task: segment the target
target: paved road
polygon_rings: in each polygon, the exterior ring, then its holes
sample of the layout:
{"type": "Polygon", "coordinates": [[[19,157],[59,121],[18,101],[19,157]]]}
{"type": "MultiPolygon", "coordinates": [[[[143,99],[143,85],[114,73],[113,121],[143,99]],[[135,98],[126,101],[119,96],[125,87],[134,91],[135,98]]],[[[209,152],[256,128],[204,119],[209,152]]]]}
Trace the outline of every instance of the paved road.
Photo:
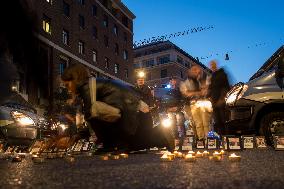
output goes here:
{"type": "Polygon", "coordinates": [[[213,162],[208,159],[199,159],[194,163],[185,162],[183,159],[176,159],[172,162],[160,162],[160,155],[154,154],[140,154],[130,155],[128,159],[102,161],[98,156],[91,157],[83,156],[78,156],[73,164],[61,159],[47,159],[43,164],[34,164],[30,158],[25,158],[22,162],[16,163],[6,160],[0,160],[0,188],[115,188],[129,188],[133,189],[138,188],[214,188],[222,189],[249,188],[284,188],[284,151],[276,151],[269,149],[267,150],[249,150],[238,152],[242,157],[241,162],[235,163],[229,162],[226,156],[222,162],[213,162]]]}

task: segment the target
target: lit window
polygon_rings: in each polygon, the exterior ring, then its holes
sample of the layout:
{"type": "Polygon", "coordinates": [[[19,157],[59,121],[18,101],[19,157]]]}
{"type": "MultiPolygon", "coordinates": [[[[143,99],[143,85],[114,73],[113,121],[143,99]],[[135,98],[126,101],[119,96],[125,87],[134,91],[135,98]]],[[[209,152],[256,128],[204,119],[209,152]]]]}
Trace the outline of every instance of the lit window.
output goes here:
{"type": "Polygon", "coordinates": [[[79,40],[78,46],[79,54],[84,54],[84,42],[80,41],[79,40]]]}
{"type": "Polygon", "coordinates": [[[115,74],[117,74],[119,70],[119,64],[114,64],[114,70],[115,74]]]}
{"type": "Polygon", "coordinates": [[[105,69],[109,69],[109,58],[105,57],[105,69]]]}
{"type": "Polygon", "coordinates": [[[123,52],[123,58],[124,60],[128,60],[128,52],[129,51],[125,50],[123,52]]]}
{"type": "Polygon", "coordinates": [[[45,15],[43,15],[43,21],[42,22],[43,26],[43,30],[47,33],[51,34],[51,19],[45,15]]]}
{"type": "Polygon", "coordinates": [[[92,53],[93,57],[92,55],[93,59],[93,62],[96,63],[97,63],[97,51],[95,50],[94,49],[92,53]]]}
{"type": "Polygon", "coordinates": [[[124,69],[124,72],[125,78],[128,78],[128,69],[124,69]]]}
{"type": "Polygon", "coordinates": [[[64,44],[67,45],[69,44],[69,32],[67,30],[63,30],[62,35],[62,39],[64,44]]]}

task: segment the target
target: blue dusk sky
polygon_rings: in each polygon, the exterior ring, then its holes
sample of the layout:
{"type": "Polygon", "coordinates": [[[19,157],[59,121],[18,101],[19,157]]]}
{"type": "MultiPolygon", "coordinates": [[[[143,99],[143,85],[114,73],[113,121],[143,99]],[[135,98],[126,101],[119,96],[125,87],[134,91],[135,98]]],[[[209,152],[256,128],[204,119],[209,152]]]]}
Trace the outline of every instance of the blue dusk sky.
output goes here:
{"type": "Polygon", "coordinates": [[[201,62],[208,66],[209,60],[217,60],[219,64],[227,69],[234,79],[234,82],[243,81],[247,81],[250,77],[280,46],[284,44],[284,0],[121,0],[136,16],[134,23],[134,42],[152,37],[164,35],[199,27],[205,27],[213,25],[213,29],[203,31],[169,39],[171,41],[194,57],[198,57],[201,62]],[[228,52],[230,60],[226,62],[225,55],[228,52]]]}

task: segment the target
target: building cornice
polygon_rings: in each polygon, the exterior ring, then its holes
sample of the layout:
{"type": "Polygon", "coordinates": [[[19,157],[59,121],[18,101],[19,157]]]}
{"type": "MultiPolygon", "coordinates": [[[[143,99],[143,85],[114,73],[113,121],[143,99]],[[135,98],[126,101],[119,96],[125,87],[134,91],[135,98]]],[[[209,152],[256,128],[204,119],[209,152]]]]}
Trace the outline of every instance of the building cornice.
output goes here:
{"type": "Polygon", "coordinates": [[[132,20],[136,18],[136,16],[120,1],[122,0],[112,0],[113,4],[114,4],[118,7],[120,8],[121,12],[122,12],[126,15],[131,19],[132,19],[132,20]]]}
{"type": "Polygon", "coordinates": [[[119,20],[114,16],[113,15],[106,7],[105,9],[105,6],[100,3],[99,0],[96,0],[96,3],[102,7],[103,10],[104,8],[104,12],[105,11],[118,23],[125,29],[133,35],[133,32],[128,28],[122,24],[120,20],[119,20]]]}

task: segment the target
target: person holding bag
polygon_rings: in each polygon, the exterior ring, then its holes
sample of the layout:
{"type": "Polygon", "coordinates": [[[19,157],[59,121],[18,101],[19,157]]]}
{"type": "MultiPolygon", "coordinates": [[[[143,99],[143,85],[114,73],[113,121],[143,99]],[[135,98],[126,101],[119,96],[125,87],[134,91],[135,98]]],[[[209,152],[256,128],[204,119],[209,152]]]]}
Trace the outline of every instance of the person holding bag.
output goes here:
{"type": "Polygon", "coordinates": [[[68,91],[82,99],[83,108],[83,112],[86,120],[95,133],[99,142],[103,143],[104,147],[103,151],[113,151],[114,149],[129,150],[137,150],[152,147],[166,147],[170,150],[172,150],[175,142],[169,132],[164,131],[159,128],[153,128],[149,108],[144,102],[140,100],[141,98],[133,87],[111,79],[95,78],[91,77],[87,69],[82,65],[76,64],[66,68],[62,76],[62,79],[68,91]],[[151,124],[152,130],[148,133],[140,133],[142,127],[149,126],[146,124],[151,124]]]}

